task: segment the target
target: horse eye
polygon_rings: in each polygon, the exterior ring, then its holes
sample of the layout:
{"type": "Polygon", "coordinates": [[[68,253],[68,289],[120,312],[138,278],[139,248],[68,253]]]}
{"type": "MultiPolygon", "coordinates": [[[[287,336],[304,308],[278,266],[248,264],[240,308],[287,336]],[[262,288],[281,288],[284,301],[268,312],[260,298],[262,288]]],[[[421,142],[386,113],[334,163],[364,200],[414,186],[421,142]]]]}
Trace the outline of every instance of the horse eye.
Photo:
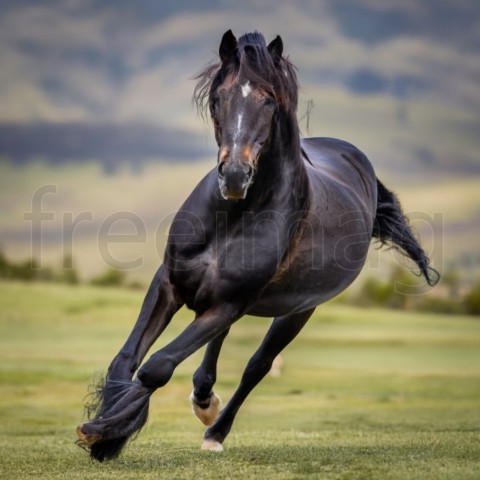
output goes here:
{"type": "Polygon", "coordinates": [[[276,101],[275,100],[272,96],[268,95],[267,94],[263,100],[264,107],[265,106],[274,106],[276,105],[276,101]]]}
{"type": "Polygon", "coordinates": [[[219,100],[217,99],[213,99],[210,108],[210,115],[214,123],[214,124],[218,124],[219,108],[219,100]]]}
{"type": "Polygon", "coordinates": [[[219,108],[220,101],[218,97],[214,97],[212,100],[212,111],[215,113],[217,113],[219,108]]]}

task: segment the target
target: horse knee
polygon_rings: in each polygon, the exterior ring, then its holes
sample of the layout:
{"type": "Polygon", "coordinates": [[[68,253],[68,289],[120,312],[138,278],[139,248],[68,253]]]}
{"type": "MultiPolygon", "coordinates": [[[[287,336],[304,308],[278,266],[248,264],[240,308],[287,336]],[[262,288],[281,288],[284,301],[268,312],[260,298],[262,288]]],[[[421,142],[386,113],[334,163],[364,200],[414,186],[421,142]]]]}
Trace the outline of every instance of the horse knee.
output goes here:
{"type": "Polygon", "coordinates": [[[164,386],[169,381],[173,374],[176,365],[170,360],[166,358],[156,357],[154,356],[142,366],[138,372],[137,377],[146,388],[159,388],[164,386]]]}

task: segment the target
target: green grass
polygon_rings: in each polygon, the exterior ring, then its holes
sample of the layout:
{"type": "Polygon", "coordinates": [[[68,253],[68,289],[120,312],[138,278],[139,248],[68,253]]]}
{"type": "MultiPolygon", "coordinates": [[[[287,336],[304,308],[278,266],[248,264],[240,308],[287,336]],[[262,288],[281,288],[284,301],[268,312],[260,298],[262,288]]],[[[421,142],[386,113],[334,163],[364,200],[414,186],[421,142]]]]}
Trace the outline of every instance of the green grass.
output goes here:
{"type": "MultiPolygon", "coordinates": [[[[200,352],[179,366],[171,382],[152,397],[150,420],[145,430],[118,460],[101,464],[91,462],[86,453],[75,445],[75,426],[82,421],[82,401],[93,374],[104,370],[129,333],[142,300],[142,294],[128,291],[38,284],[0,283],[0,477],[4,479],[177,479],[247,478],[404,479],[480,479],[480,321],[474,318],[420,314],[380,310],[360,310],[333,303],[320,308],[299,337],[284,354],[285,368],[281,378],[267,377],[245,403],[221,454],[199,451],[204,428],[191,413],[187,398],[191,389],[191,375],[200,360],[200,352]]],[[[246,361],[256,348],[270,321],[247,317],[234,326],[221,355],[217,391],[226,401],[234,390],[246,361]]],[[[193,316],[183,309],[162,337],[158,347],[176,335],[193,316]]]]}

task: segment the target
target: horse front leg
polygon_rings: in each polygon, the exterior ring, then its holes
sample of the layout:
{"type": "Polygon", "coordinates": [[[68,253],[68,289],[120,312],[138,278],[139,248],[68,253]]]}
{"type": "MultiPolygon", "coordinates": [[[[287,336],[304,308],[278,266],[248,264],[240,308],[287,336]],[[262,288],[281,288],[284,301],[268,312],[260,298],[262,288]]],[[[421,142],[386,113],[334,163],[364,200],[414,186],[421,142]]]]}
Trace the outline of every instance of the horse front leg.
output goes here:
{"type": "Polygon", "coordinates": [[[220,412],[222,404],[220,397],[214,393],[212,389],[216,381],[217,363],[223,342],[228,334],[229,328],[227,329],[210,342],[207,347],[202,363],[193,375],[193,390],[190,397],[193,412],[200,420],[204,425],[209,426],[213,424],[220,412]]]}
{"type": "Polygon", "coordinates": [[[299,313],[275,318],[262,343],[248,363],[243,375],[239,386],[233,396],[216,421],[205,433],[202,445],[202,450],[223,451],[222,444],[230,431],[236,415],[239,409],[249,394],[258,383],[268,374],[277,355],[296,337],[313,313],[315,309],[299,313]]]}
{"type": "MultiPolygon", "coordinates": [[[[79,444],[89,449],[92,457],[99,460],[112,457],[119,453],[128,436],[119,436],[114,442],[107,440],[102,428],[97,428],[102,419],[109,415],[118,407],[118,403],[134,385],[132,377],[152,345],[169,323],[173,315],[182,306],[176,300],[165,267],[161,266],[154,277],[145,298],[137,321],[125,344],[110,364],[106,378],[99,385],[95,386],[93,397],[86,406],[89,422],[76,428],[79,439],[79,444]]],[[[140,391],[135,392],[140,395],[140,391]]]]}
{"type": "Polygon", "coordinates": [[[138,319],[126,342],[109,366],[108,373],[108,378],[117,381],[130,381],[149,349],[168,325],[172,317],[182,305],[175,298],[173,288],[169,280],[166,268],[162,265],[155,275],[144,299],[138,319]]]}
{"type": "Polygon", "coordinates": [[[222,308],[211,309],[200,315],[174,340],[151,356],[149,360],[140,368],[137,374],[137,379],[133,382],[126,382],[121,392],[113,398],[113,404],[103,411],[93,420],[83,425],[80,430],[83,435],[91,439],[90,452],[92,458],[102,461],[119,455],[129,438],[139,432],[147,420],[150,397],[155,390],[165,385],[170,379],[176,367],[180,363],[204,345],[215,338],[227,329],[241,316],[238,308],[222,306],[222,308]]]}

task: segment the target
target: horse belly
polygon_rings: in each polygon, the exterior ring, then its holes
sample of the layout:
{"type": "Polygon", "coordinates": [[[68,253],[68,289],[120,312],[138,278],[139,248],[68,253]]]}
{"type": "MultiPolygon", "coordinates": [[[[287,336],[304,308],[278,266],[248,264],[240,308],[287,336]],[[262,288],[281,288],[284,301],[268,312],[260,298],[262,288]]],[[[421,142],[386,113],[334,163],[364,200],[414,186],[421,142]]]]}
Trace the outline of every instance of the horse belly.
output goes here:
{"type": "Polygon", "coordinates": [[[314,242],[304,242],[304,246],[289,260],[285,263],[265,289],[257,302],[249,309],[248,313],[260,316],[277,316],[301,312],[315,307],[331,299],[347,288],[355,279],[363,268],[366,260],[371,238],[363,228],[359,231],[351,230],[347,233],[334,235],[327,235],[328,241],[318,243],[314,246],[314,242]]]}
{"type": "Polygon", "coordinates": [[[354,281],[362,268],[346,271],[335,265],[319,270],[306,270],[296,275],[292,272],[287,273],[267,286],[260,298],[247,313],[252,315],[263,316],[278,316],[301,312],[315,307],[333,298],[344,290],[354,281]]]}

